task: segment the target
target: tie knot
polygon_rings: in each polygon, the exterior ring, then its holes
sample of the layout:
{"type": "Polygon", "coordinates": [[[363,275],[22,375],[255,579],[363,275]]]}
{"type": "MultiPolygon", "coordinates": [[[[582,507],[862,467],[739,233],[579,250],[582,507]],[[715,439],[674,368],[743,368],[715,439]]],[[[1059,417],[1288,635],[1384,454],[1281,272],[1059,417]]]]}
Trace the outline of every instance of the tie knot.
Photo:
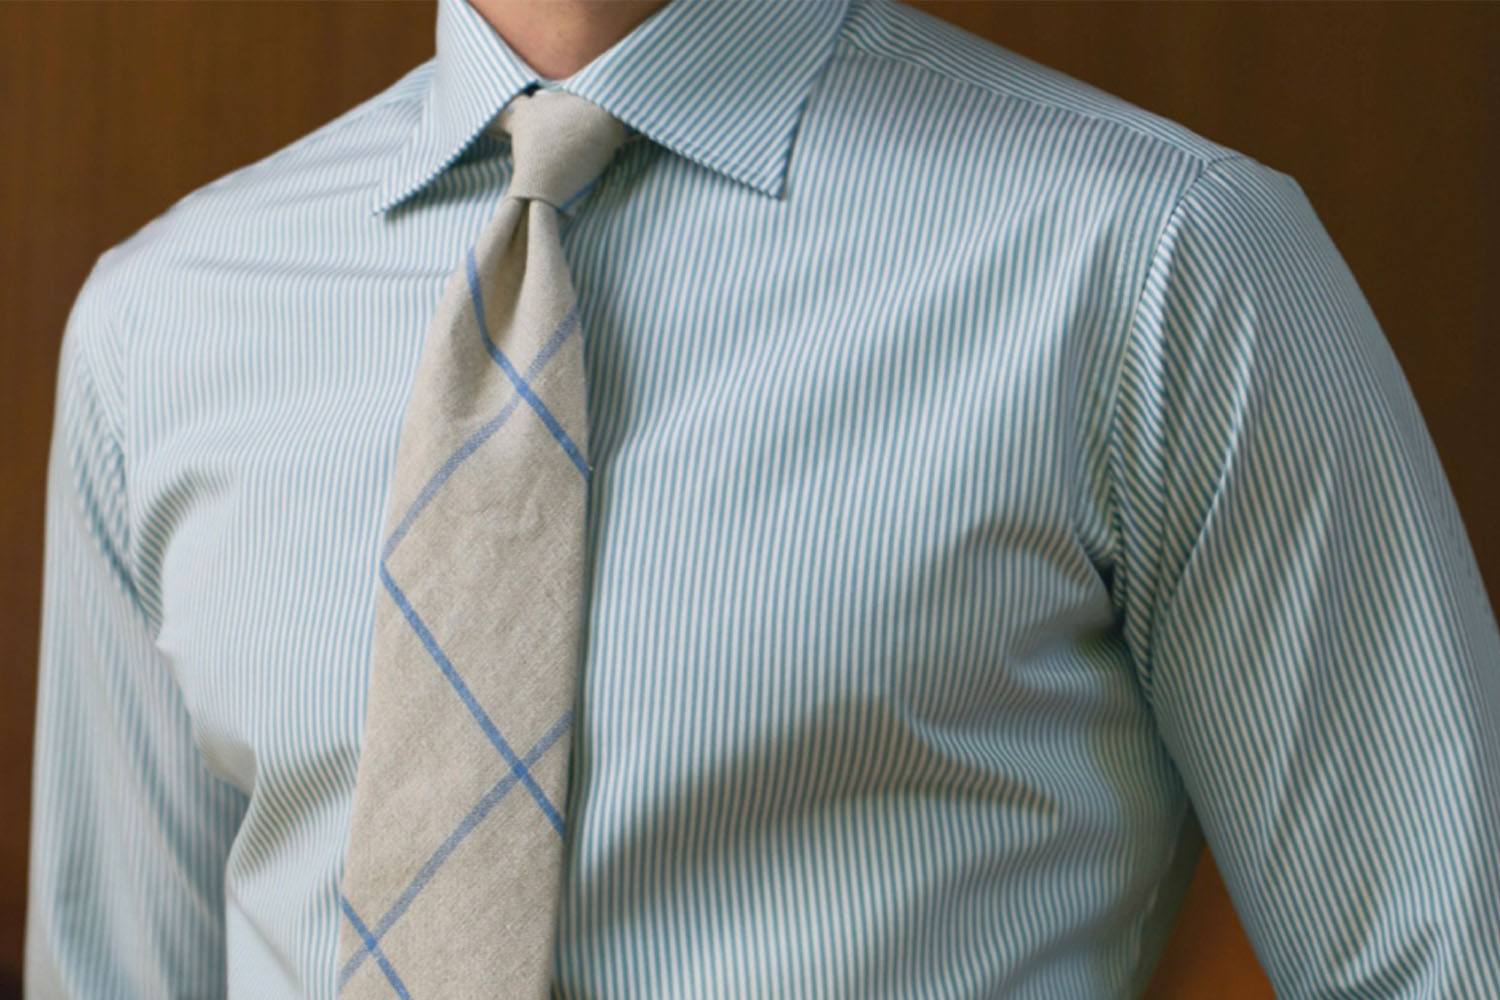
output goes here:
{"type": "Polygon", "coordinates": [[[542,200],[563,211],[595,181],[627,136],[624,124],[595,103],[562,90],[544,90],[518,95],[498,114],[495,127],[511,136],[512,175],[505,196],[542,200]]]}

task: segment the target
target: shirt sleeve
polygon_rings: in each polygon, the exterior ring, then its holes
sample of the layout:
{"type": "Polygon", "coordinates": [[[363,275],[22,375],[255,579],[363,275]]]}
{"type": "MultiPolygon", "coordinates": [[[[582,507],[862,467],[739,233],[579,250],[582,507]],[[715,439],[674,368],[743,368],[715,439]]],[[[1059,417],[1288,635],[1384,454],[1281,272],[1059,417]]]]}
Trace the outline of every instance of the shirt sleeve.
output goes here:
{"type": "Polygon", "coordinates": [[[195,748],[192,727],[168,663],[158,650],[132,574],[117,378],[113,380],[108,320],[93,275],[73,303],[61,349],[47,479],[41,636],[33,782],[25,972],[27,998],[214,997],[225,992],[223,871],[227,852],[244,807],[244,794],[208,773],[195,748]]]}
{"type": "Polygon", "coordinates": [[[1125,634],[1147,697],[1255,951],[1281,998],[1500,998],[1500,634],[1450,487],[1404,374],[1355,280],[1295,180],[1246,156],[1209,164],[1181,199],[1159,238],[1125,351],[1109,446],[1120,552],[1116,578],[1125,634]]]}

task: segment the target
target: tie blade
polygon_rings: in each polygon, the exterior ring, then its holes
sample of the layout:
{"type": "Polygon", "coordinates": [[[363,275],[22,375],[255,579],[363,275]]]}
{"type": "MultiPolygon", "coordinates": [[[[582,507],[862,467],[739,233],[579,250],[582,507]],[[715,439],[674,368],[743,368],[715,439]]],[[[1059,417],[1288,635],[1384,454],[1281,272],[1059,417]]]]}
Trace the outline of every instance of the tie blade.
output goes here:
{"type": "MultiPolygon", "coordinates": [[[[557,906],[562,883],[572,719],[585,632],[589,481],[586,378],[574,291],[551,202],[506,197],[446,287],[429,327],[401,428],[381,549],[369,696],[341,888],[340,989],[344,997],[491,995],[501,981],[508,997],[549,995],[557,906]]],[[[568,95],[520,104],[504,121],[518,124],[519,184],[554,200],[587,187],[617,148],[624,129],[594,106],[568,95]],[[553,148],[549,159],[526,151],[553,148]]]]}

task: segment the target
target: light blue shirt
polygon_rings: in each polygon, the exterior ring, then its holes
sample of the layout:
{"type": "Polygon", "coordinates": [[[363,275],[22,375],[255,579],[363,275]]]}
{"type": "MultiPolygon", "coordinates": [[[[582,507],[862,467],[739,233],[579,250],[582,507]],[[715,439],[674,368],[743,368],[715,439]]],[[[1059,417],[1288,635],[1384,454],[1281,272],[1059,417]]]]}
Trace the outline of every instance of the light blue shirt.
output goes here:
{"type": "MultiPolygon", "coordinates": [[[[590,621],[578,715],[555,974],[566,998],[1113,998],[1137,993],[1149,977],[1206,834],[1260,959],[1283,997],[1497,997],[1500,989],[1500,635],[1452,494],[1408,384],[1356,283],[1295,180],[1271,167],[893,0],[725,5],[675,0],[559,86],[603,105],[633,135],[562,236],[580,298],[591,411],[590,621]]],[[[289,147],[197,190],[97,260],[65,329],[49,486],[27,969],[31,997],[335,997],[339,878],[363,720],[383,514],[401,418],[430,310],[506,187],[509,151],[483,126],[536,76],[472,9],[441,0],[435,58],[289,147]]]]}

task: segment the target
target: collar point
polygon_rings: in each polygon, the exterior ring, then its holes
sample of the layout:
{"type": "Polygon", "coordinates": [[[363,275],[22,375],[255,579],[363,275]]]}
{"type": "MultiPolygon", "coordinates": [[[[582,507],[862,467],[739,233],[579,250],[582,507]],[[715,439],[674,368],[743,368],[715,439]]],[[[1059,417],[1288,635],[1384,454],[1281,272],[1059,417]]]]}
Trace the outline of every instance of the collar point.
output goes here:
{"type": "Polygon", "coordinates": [[[777,162],[757,170],[747,170],[740,175],[741,179],[751,187],[774,200],[784,200],[787,186],[787,177],[789,170],[789,157],[784,153],[777,162]]]}
{"type": "Polygon", "coordinates": [[[386,179],[369,205],[369,215],[374,216],[385,215],[406,202],[425,186],[425,181],[412,182],[400,180],[397,176],[386,179]]]}

